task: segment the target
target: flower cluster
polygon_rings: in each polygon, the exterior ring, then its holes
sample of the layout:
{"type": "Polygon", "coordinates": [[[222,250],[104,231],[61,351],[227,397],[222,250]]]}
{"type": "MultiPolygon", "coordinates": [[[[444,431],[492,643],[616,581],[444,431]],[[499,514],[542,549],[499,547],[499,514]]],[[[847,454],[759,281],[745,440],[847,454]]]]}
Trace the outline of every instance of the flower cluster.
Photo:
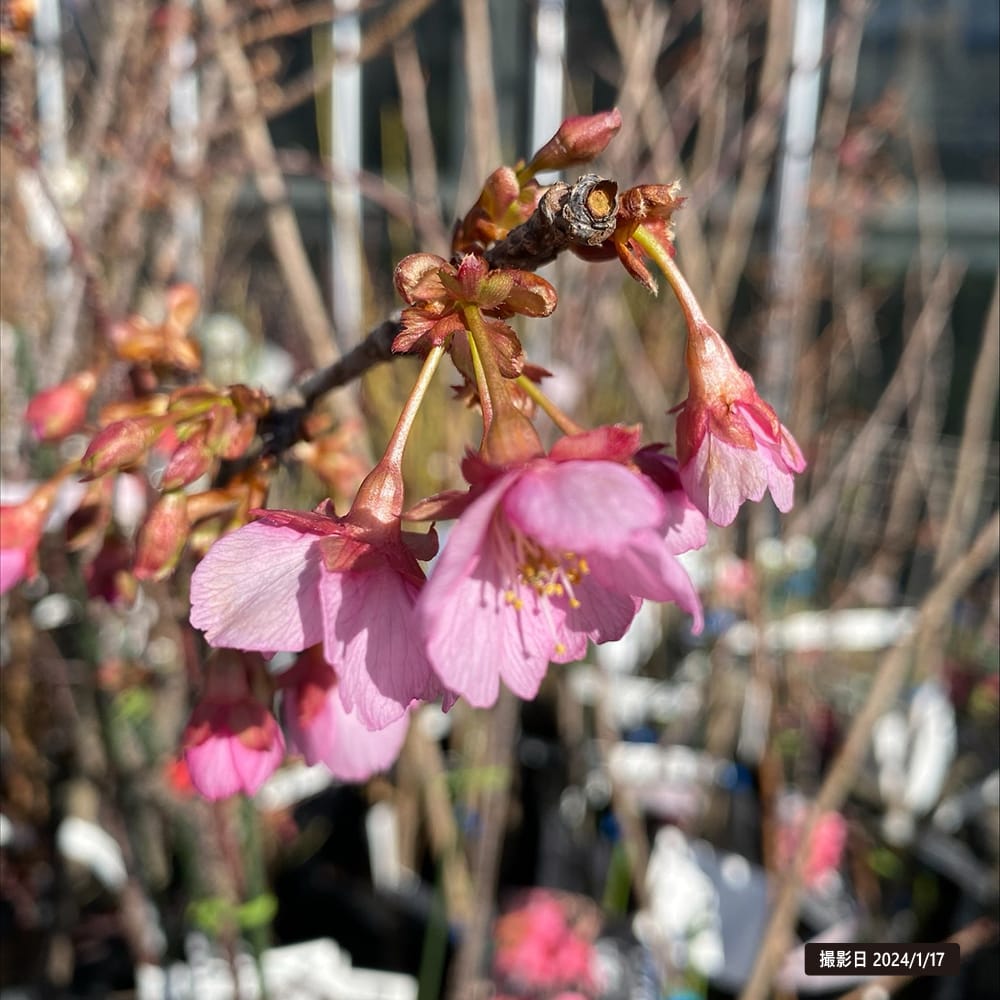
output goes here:
{"type": "MultiPolygon", "coordinates": [[[[613,181],[590,184],[582,216],[560,220],[559,239],[585,259],[618,259],[634,279],[655,292],[649,262],[664,274],[687,319],[689,396],[678,408],[676,457],[643,442],[641,428],[615,425],[584,429],[559,410],[540,388],[545,371],[527,363],[511,317],[548,317],[557,306],[556,288],[527,269],[490,265],[490,250],[501,239],[516,247],[534,240],[530,219],[554,220],[566,185],[544,189],[535,174],[588,161],[603,150],[622,124],[617,111],[567,121],[530,162],[496,170],[454,235],[452,261],[420,252],[402,260],[395,271],[395,286],[405,303],[392,350],[421,356],[424,365],[381,459],[363,481],[347,513],[338,514],[331,499],[309,512],[263,508],[273,458],[255,443],[273,407],[266,394],[246,387],[190,384],[201,358],[190,332],[199,300],[189,285],[169,289],[160,324],[134,316],[112,328],[111,351],[129,368],[136,398],[105,406],[77,471],[89,485],[76,517],[78,548],[101,549],[87,560],[97,590],[121,573],[123,541],[108,533],[112,481],[143,468],[159,492],[136,535],[132,580],[163,580],[175,571],[185,549],[203,557],[190,579],[191,622],[214,647],[239,652],[209,660],[200,699],[182,740],[193,786],[210,799],[256,790],[290,748],[348,781],[390,766],[402,744],[410,712],[425,701],[492,706],[503,684],[525,700],[535,697],[550,666],[580,660],[590,644],[621,638],[644,600],[673,603],[689,616],[693,633],[702,630],[700,598],[677,556],[706,544],[706,520],[729,525],[744,502],[770,493],[781,511],[791,507],[793,476],[805,467],[799,447],[701,312],[674,259],[671,218],[681,204],[676,185],[644,185],[619,194],[613,181]],[[466,487],[407,504],[401,464],[420,404],[446,354],[464,379],[459,398],[481,411],[482,438],[462,464],[466,487]],[[270,676],[262,659],[279,651],[302,654],[285,675],[270,676]],[[546,449],[532,419],[537,409],[547,413],[561,433],[546,449]],[[439,555],[436,527],[418,531],[420,523],[456,520],[439,555]],[[280,691],[284,736],[269,702],[280,691]]],[[[31,574],[55,488],[52,482],[0,516],[4,591],[31,574]]],[[[82,428],[101,373],[86,372],[34,398],[27,415],[37,437],[52,441],[82,428]]]]}
{"type": "Polygon", "coordinates": [[[493,977],[504,996],[560,999],[593,997],[598,987],[593,941],[597,930],[596,916],[586,901],[545,890],[533,890],[519,904],[497,919],[494,931],[493,977]]]}

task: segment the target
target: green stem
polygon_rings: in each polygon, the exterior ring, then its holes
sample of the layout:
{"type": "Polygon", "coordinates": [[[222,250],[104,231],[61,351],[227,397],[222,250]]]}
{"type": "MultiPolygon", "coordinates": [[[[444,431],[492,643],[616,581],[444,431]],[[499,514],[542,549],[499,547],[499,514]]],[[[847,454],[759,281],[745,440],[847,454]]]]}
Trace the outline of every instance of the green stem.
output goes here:
{"type": "MultiPolygon", "coordinates": [[[[244,879],[243,903],[263,897],[268,891],[259,827],[259,816],[252,798],[242,795],[240,804],[243,839],[244,879]]],[[[263,953],[270,945],[270,919],[267,923],[259,924],[246,928],[245,933],[251,948],[258,976],[261,1000],[268,1000],[268,992],[263,963],[263,953]]]]}
{"type": "Polygon", "coordinates": [[[417,380],[404,405],[382,457],[362,483],[352,506],[352,513],[359,517],[362,511],[384,524],[389,524],[398,519],[403,510],[404,492],[402,478],[402,459],[408,437],[423,399],[445,350],[443,346],[438,345],[432,348],[425,359],[417,380]]]}
{"type": "Polygon", "coordinates": [[[525,375],[520,375],[517,380],[518,385],[549,417],[563,433],[570,435],[583,433],[585,429],[575,422],[558,407],[541,389],[538,385],[525,375]]]}
{"type": "Polygon", "coordinates": [[[485,439],[491,426],[494,415],[509,395],[509,390],[506,382],[496,363],[489,337],[478,306],[472,305],[464,305],[462,310],[469,336],[483,417],[485,439]]]}
{"type": "Polygon", "coordinates": [[[640,225],[633,234],[633,238],[653,260],[663,273],[679,301],[685,316],[689,328],[692,332],[708,324],[703,312],[693,292],[680,271],[674,259],[662,244],[640,225]]]}
{"type": "Polygon", "coordinates": [[[444,346],[438,345],[431,348],[424,361],[422,368],[398,419],[396,426],[385,449],[383,460],[399,467],[408,437],[417,413],[428,388],[445,351],[444,346]]]}

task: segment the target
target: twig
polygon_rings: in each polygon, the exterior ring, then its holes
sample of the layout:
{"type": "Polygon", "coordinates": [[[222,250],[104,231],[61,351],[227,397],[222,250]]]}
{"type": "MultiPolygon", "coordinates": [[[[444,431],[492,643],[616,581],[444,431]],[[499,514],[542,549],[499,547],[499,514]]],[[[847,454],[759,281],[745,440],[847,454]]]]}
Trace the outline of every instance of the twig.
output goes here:
{"type": "Polygon", "coordinates": [[[466,112],[466,128],[468,140],[468,157],[465,168],[477,188],[493,167],[501,161],[498,131],[498,116],[493,68],[489,8],[486,0],[462,0],[463,50],[467,93],[466,112]]]}
{"type": "Polygon", "coordinates": [[[715,293],[719,304],[720,318],[724,323],[729,319],[739,282],[749,254],[753,229],[756,224],[768,179],[773,169],[773,159],[780,133],[779,123],[787,92],[787,75],[791,46],[791,16],[788,0],[771,0],[767,24],[767,35],[759,88],[760,107],[745,133],[746,148],[743,168],[731,205],[725,234],[720,244],[714,278],[715,293]]]}
{"type": "Polygon", "coordinates": [[[489,717],[489,741],[483,765],[489,773],[503,773],[505,779],[485,789],[481,798],[479,836],[475,847],[473,863],[474,897],[472,915],[466,926],[452,973],[449,994],[452,1000],[467,1000],[475,994],[475,987],[486,952],[486,944],[494,911],[497,880],[510,799],[510,771],[519,713],[520,701],[504,687],[489,717]]]}
{"type": "Polygon", "coordinates": [[[920,606],[912,633],[889,652],[880,667],[866,698],[815,799],[792,865],[780,889],[750,978],[740,1000],[763,1000],[768,994],[775,973],[785,955],[798,911],[804,872],[814,831],[822,814],[840,809],[855,781],[867,751],[874,725],[896,696],[904,681],[915,649],[942,641],[946,620],[955,602],[980,573],[992,563],[1000,549],[1000,515],[995,515],[978,536],[970,549],[934,588],[920,606]]]}
{"type": "Polygon", "coordinates": [[[982,494],[984,482],[983,472],[991,443],[991,431],[997,403],[998,373],[1000,369],[1000,338],[996,335],[1000,320],[1000,274],[998,274],[991,303],[983,328],[981,345],[972,380],[965,412],[962,437],[953,486],[935,560],[935,570],[939,570],[953,560],[970,533],[982,494]]]}
{"type": "Polygon", "coordinates": [[[267,224],[272,246],[290,292],[293,305],[306,338],[311,358],[315,364],[329,364],[337,357],[332,330],[324,302],[309,262],[267,126],[259,110],[257,92],[245,54],[227,24],[226,0],[205,0],[204,9],[217,35],[219,61],[226,76],[233,104],[240,121],[240,128],[244,149],[253,167],[257,186],[266,207],[267,224]]]}
{"type": "Polygon", "coordinates": [[[461,849],[461,840],[448,790],[444,762],[440,748],[414,723],[410,728],[404,751],[405,758],[413,773],[413,777],[420,787],[431,851],[440,865],[444,897],[449,920],[458,923],[468,922],[473,906],[474,894],[468,867],[461,849]]]}
{"type": "Polygon", "coordinates": [[[419,54],[412,31],[406,31],[393,45],[393,61],[399,90],[401,115],[409,152],[411,185],[415,204],[415,228],[421,245],[432,252],[446,253],[448,244],[448,235],[442,221],[438,175],[425,86],[419,54]]]}
{"type": "MultiPolygon", "coordinates": [[[[573,185],[558,184],[549,189],[531,218],[483,254],[491,267],[511,267],[533,270],[574,246],[599,244],[613,232],[617,209],[614,199],[614,182],[594,175],[584,175],[573,185]]],[[[262,424],[269,453],[281,453],[301,438],[301,419],[321,396],[360,377],[377,364],[393,360],[392,343],[399,330],[400,314],[396,313],[371,330],[362,342],[338,360],[311,375],[282,398],[262,424]]]]}
{"type": "MultiPolygon", "coordinates": [[[[989,918],[981,918],[967,925],[947,938],[944,943],[960,945],[961,960],[965,961],[978,951],[995,943],[998,938],[998,924],[989,918]]],[[[841,996],[839,1000],[873,1000],[894,994],[918,977],[914,975],[879,976],[841,996]]]]}
{"type": "MultiPolygon", "coordinates": [[[[400,0],[378,23],[366,31],[357,58],[359,62],[364,62],[377,55],[416,20],[436,0],[400,0]]],[[[320,90],[329,85],[337,64],[342,57],[334,50],[320,62],[285,86],[280,99],[268,103],[260,109],[265,119],[275,118],[293,109],[311,98],[320,90]]],[[[244,118],[237,108],[237,121],[224,123],[209,130],[209,138],[219,138],[235,129],[244,127],[244,118]]]]}
{"type": "Polygon", "coordinates": [[[945,260],[940,268],[895,371],[875,409],[847,452],[828,475],[824,484],[810,499],[808,504],[794,514],[787,528],[790,534],[813,535],[832,519],[841,504],[844,490],[862,479],[879,456],[907,402],[909,385],[920,383],[913,373],[919,373],[948,324],[950,306],[959,286],[962,271],[952,260],[945,260]]]}

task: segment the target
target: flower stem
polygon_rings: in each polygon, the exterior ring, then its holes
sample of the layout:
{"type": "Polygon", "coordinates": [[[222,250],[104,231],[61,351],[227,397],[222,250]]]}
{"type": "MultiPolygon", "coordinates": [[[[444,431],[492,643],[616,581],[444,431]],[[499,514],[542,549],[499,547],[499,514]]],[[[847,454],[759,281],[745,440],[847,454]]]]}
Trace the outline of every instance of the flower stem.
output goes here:
{"type": "Polygon", "coordinates": [[[404,405],[382,457],[362,483],[350,511],[356,516],[363,516],[386,525],[396,522],[403,510],[404,492],[402,477],[402,459],[408,437],[420,406],[445,349],[438,344],[429,351],[416,382],[404,405]]]}
{"type": "Polygon", "coordinates": [[[469,336],[483,417],[484,441],[488,433],[495,413],[503,406],[503,402],[509,394],[508,388],[493,356],[488,335],[478,305],[465,305],[462,310],[469,336]]]}
{"type": "Polygon", "coordinates": [[[480,452],[485,459],[495,465],[518,464],[545,453],[533,424],[514,403],[511,383],[501,372],[491,340],[478,306],[465,304],[463,311],[469,334],[469,341],[483,416],[483,435],[480,452]]]}
{"type": "Polygon", "coordinates": [[[693,292],[680,271],[675,261],[662,244],[640,225],[635,230],[633,238],[653,260],[663,273],[680,303],[690,331],[694,333],[702,327],[709,325],[693,292]]]}
{"type": "Polygon", "coordinates": [[[525,375],[520,375],[517,380],[518,385],[549,417],[563,433],[570,435],[583,433],[584,429],[561,410],[541,389],[538,385],[525,375]]]}
{"type": "Polygon", "coordinates": [[[422,368],[399,417],[395,428],[386,447],[383,460],[396,466],[400,466],[407,439],[420,406],[445,350],[444,346],[438,345],[431,348],[424,361],[422,368]]]}

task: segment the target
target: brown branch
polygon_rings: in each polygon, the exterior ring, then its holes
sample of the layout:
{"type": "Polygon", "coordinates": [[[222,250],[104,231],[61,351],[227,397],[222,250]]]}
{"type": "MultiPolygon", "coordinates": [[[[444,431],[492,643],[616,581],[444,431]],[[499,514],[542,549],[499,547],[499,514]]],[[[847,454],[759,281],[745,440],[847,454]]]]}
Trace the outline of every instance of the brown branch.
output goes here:
{"type": "Polygon", "coordinates": [[[497,881],[510,800],[510,781],[513,753],[519,716],[520,700],[502,686],[499,698],[488,718],[488,744],[483,765],[489,773],[503,772],[503,780],[483,791],[480,809],[479,836],[473,852],[473,868],[474,890],[472,914],[466,926],[452,973],[449,995],[453,1000],[467,1000],[477,994],[475,984],[480,975],[494,911],[497,881]]]}
{"type": "Polygon", "coordinates": [[[614,233],[617,216],[617,184],[593,174],[585,174],[572,186],[561,183],[554,184],[546,192],[532,216],[524,223],[510,232],[506,238],[486,251],[484,255],[491,268],[514,268],[534,270],[552,261],[562,252],[575,246],[592,247],[603,243],[614,233]]]}
{"type": "Polygon", "coordinates": [[[323,299],[309,262],[268,129],[259,109],[257,92],[246,56],[227,24],[227,8],[225,0],[205,0],[204,9],[217,36],[219,62],[227,79],[233,105],[238,116],[244,150],[253,167],[257,187],[266,206],[266,219],[272,247],[286,282],[313,360],[317,364],[328,364],[337,357],[332,330],[323,299]]]}
{"type": "Polygon", "coordinates": [[[861,709],[855,717],[848,734],[815,799],[793,862],[780,889],[750,978],[740,1000],[763,1000],[769,993],[774,976],[787,950],[798,911],[804,873],[814,830],[821,815],[840,808],[852,788],[866,755],[874,725],[897,695],[905,679],[915,651],[942,641],[948,616],[955,602],[975,579],[995,560],[1000,549],[1000,515],[995,515],[978,536],[969,551],[953,565],[920,606],[912,633],[890,651],[882,663],[861,709]]]}
{"type": "MultiPolygon", "coordinates": [[[[534,270],[575,246],[595,246],[607,239],[614,231],[617,214],[616,187],[614,182],[589,173],[580,178],[574,185],[556,184],[547,191],[535,212],[527,221],[485,252],[484,256],[490,266],[534,270]]],[[[261,431],[269,454],[279,454],[302,438],[302,418],[323,395],[360,377],[377,364],[395,359],[391,346],[399,330],[400,315],[396,313],[371,330],[359,344],[338,360],[311,375],[278,401],[276,407],[262,422],[261,431]]]]}
{"type": "Polygon", "coordinates": [[[913,386],[919,385],[919,375],[948,325],[950,308],[961,281],[962,270],[954,260],[944,259],[929,291],[921,312],[915,322],[897,367],[871,415],[855,438],[851,446],[828,474],[822,487],[811,497],[806,505],[794,513],[788,525],[789,534],[815,535],[831,522],[840,507],[845,491],[863,480],[879,457],[909,399],[913,386]]]}
{"type": "MultiPolygon", "coordinates": [[[[947,938],[943,943],[960,945],[961,961],[965,961],[978,951],[995,943],[998,938],[998,924],[989,918],[981,918],[967,925],[947,938]]],[[[888,996],[897,992],[918,977],[914,975],[894,975],[875,978],[843,995],[839,1000],[863,1000],[877,996],[888,996]]]]}
{"type": "Polygon", "coordinates": [[[407,31],[393,44],[393,58],[400,100],[400,110],[409,153],[411,189],[415,203],[414,223],[420,245],[432,252],[445,253],[449,242],[449,236],[443,223],[439,192],[440,188],[423,71],[413,31],[407,31]]]}
{"type": "Polygon", "coordinates": [[[493,67],[491,30],[489,10],[486,0],[461,0],[461,11],[463,35],[463,55],[466,85],[466,133],[467,141],[465,170],[470,171],[476,187],[495,165],[501,161],[496,88],[493,67]]]}
{"type": "MultiPolygon", "coordinates": [[[[435,0],[401,0],[398,4],[389,10],[384,17],[365,33],[356,59],[360,64],[378,55],[411,25],[435,0]]],[[[336,67],[344,58],[340,53],[333,51],[317,64],[284,87],[280,98],[262,105],[263,116],[267,119],[275,118],[297,107],[314,96],[318,91],[329,85],[336,67]]],[[[211,129],[211,138],[218,138],[236,129],[244,127],[244,116],[238,111],[236,120],[224,123],[211,129]]]]}
{"type": "Polygon", "coordinates": [[[971,532],[983,491],[986,462],[991,443],[993,419],[997,404],[998,372],[1000,368],[1000,340],[997,336],[997,329],[1000,324],[1000,273],[995,280],[993,296],[983,328],[981,345],[968,396],[960,448],[951,496],[935,559],[935,569],[939,570],[953,559],[971,532]]]}

